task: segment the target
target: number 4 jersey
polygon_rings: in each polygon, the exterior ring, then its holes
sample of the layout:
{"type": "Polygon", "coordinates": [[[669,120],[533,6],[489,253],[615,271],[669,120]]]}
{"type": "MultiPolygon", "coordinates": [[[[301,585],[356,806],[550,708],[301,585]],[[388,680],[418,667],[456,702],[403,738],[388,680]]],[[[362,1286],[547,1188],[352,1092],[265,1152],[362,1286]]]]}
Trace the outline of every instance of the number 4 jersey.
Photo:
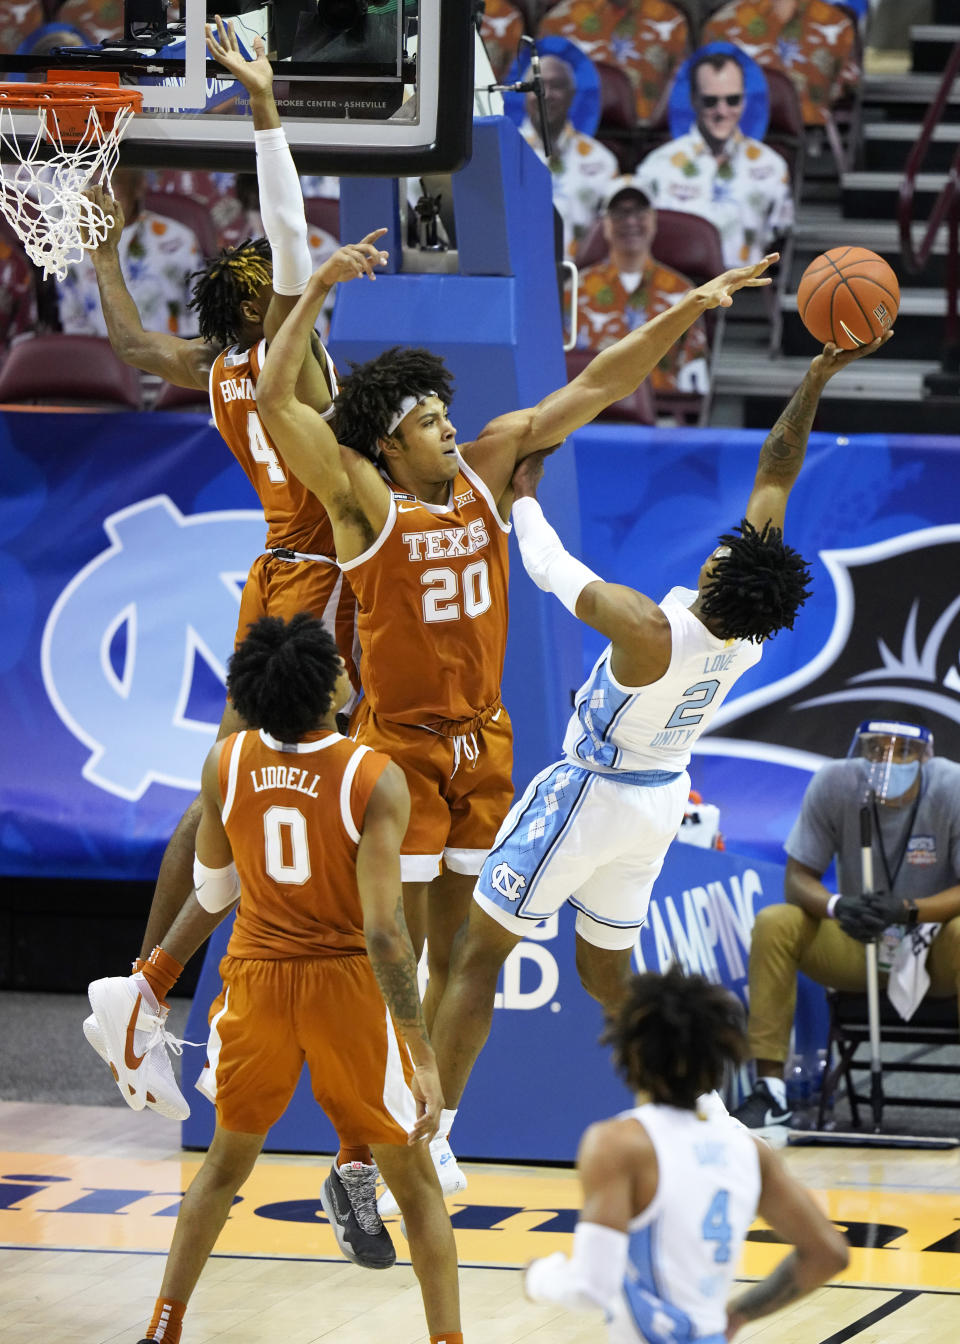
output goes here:
{"type": "Polygon", "coordinates": [[[243,890],[227,951],[232,957],[264,959],[365,953],[362,912],[356,878],[356,858],[367,802],[390,758],[331,731],[319,731],[296,743],[280,743],[264,731],[247,730],[227,738],[219,758],[219,783],[223,801],[222,818],[243,890]]]}
{"type": "Polygon", "coordinates": [[[678,772],[686,769],[694,742],[703,733],[738,678],[760,659],[763,645],[745,640],[724,640],[712,634],[689,610],[697,591],[678,587],[671,590],[659,605],[670,623],[672,639],[671,661],[665,673],[656,681],[641,687],[622,686],[611,670],[612,644],[605,649],[575,699],[575,709],[564,738],[563,749],[568,760],[604,772],[660,770],[678,772]]]}

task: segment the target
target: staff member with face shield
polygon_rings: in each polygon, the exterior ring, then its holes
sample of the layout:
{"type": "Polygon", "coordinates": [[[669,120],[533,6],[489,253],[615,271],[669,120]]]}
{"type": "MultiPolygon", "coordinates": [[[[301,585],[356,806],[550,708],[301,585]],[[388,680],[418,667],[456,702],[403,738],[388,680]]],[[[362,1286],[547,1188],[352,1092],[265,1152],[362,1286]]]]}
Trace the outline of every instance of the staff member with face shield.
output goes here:
{"type": "Polygon", "coordinates": [[[796,1002],[796,973],[801,971],[823,986],[860,993],[866,989],[865,943],[877,940],[881,984],[902,1017],[908,1020],[925,994],[936,997],[960,996],[960,765],[934,756],[932,734],[925,728],[905,721],[866,721],[857,728],[847,759],[826,763],[811,779],[797,820],[786,841],[785,903],[760,910],[753,929],[749,970],[750,1006],[748,1038],[757,1074],[756,1088],[734,1114],[748,1127],[774,1139],[791,1120],[783,1078],[796,1002]],[[872,811],[874,891],[861,891],[860,812],[865,805],[872,811]],[[836,892],[824,885],[823,874],[836,859],[836,892]]]}

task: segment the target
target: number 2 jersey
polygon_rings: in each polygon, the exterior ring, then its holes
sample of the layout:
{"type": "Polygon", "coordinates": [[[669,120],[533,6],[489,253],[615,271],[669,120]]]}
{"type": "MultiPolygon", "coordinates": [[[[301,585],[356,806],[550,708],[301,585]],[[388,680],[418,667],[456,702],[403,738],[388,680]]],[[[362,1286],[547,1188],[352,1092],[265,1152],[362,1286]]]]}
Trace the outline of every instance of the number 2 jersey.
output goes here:
{"type": "MultiPolygon", "coordinates": [[[[304,608],[322,620],[333,635],[350,672],[355,689],[359,687],[355,641],[356,601],[336,562],[332,528],[327,513],[316,497],[287,469],[259,417],[256,402],[256,384],[266,353],[265,339],[246,350],[236,345],[220,353],[212,365],[209,383],[210,402],[215,425],[249,479],[261,503],[267,525],[266,550],[271,553],[251,570],[250,581],[263,589],[252,606],[252,614],[276,615],[288,619],[304,608]]],[[[335,370],[325,350],[329,386],[336,390],[335,370]]]]}
{"type": "Polygon", "coordinates": [[[374,715],[399,723],[422,726],[451,735],[499,703],[508,621],[509,523],[504,522],[486,485],[461,457],[446,505],[427,504],[388,481],[391,497],[387,519],[377,539],[359,556],[341,565],[357,598],[364,689],[374,715]]]}
{"type": "Polygon", "coordinates": [[[647,1344],[724,1344],[727,1304],[742,1245],[756,1212],[762,1186],[756,1138],[726,1116],[705,1120],[694,1112],[656,1104],[646,1104],[625,1113],[643,1125],[656,1151],[658,1170],[657,1191],[648,1208],[628,1225],[628,1262],[621,1295],[615,1305],[608,1335],[612,1344],[643,1340],[647,1344]]]}
{"type": "Polygon", "coordinates": [[[278,742],[264,731],[246,730],[227,738],[218,760],[223,820],[243,890],[227,952],[237,958],[267,959],[364,954],[363,918],[356,876],[356,859],[367,802],[390,758],[331,731],[317,732],[294,744],[278,742]]]}
{"type": "Polygon", "coordinates": [[[611,669],[612,645],[607,646],[575,698],[575,707],[564,737],[563,750],[567,760],[603,772],[645,771],[656,770],[679,772],[687,767],[694,742],[701,736],[738,678],[761,659],[762,644],[736,639],[724,640],[714,635],[688,609],[697,596],[697,591],[678,587],[671,590],[659,605],[669,621],[672,635],[671,660],[665,673],[656,681],[641,687],[627,687],[618,682],[611,669]]]}

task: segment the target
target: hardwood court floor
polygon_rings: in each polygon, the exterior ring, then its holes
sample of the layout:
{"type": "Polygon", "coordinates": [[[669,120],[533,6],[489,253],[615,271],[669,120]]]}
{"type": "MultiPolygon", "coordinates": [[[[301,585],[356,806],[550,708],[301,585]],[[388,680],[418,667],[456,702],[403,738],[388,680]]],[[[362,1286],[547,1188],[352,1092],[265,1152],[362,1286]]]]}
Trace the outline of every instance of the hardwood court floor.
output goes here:
{"type": "MultiPolygon", "coordinates": [[[[200,1158],[180,1151],[178,1129],[148,1112],[137,1116],[123,1108],[0,1103],[0,1336],[5,1344],[103,1344],[139,1340],[157,1291],[179,1199],[200,1158]]],[[[960,1161],[959,1153],[793,1148],[785,1159],[849,1233],[853,1248],[850,1268],[840,1280],[785,1312],[746,1328],[737,1339],[766,1344],[953,1344],[960,1333],[960,1161]]],[[[408,1264],[380,1274],[360,1270],[340,1259],[317,1199],[326,1164],[323,1159],[266,1155],[244,1189],[188,1311],[183,1343],[277,1344],[418,1344],[426,1338],[417,1286],[408,1264]]],[[[601,1320],[527,1303],[518,1271],[529,1258],[568,1247],[578,1196],[575,1175],[564,1169],[503,1167],[469,1164],[470,1189],[451,1203],[461,1261],[464,1328],[467,1344],[593,1344],[606,1338],[601,1320]]],[[[738,1271],[742,1279],[761,1277],[782,1257],[785,1248],[767,1241],[758,1223],[738,1271]]],[[[390,1226],[402,1260],[407,1252],[396,1221],[390,1226]]]]}

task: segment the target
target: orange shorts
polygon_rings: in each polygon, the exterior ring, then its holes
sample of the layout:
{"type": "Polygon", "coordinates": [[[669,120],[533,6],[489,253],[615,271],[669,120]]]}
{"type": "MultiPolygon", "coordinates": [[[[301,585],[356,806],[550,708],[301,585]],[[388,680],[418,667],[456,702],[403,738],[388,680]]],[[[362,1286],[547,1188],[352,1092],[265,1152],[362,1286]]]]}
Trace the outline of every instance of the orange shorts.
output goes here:
{"type": "Polygon", "coordinates": [[[408,1051],[397,1036],[366,955],[252,960],[226,955],[219,966],[224,988],[210,1008],[206,1064],[196,1085],[215,1105],[219,1125],[231,1131],[263,1135],[280,1118],[294,1093],[305,1061],[309,1067],[313,1094],[339,1135],[348,1136],[351,1146],[378,1143],[404,1145],[416,1118],[416,1104],[409,1086],[414,1072],[408,1051]]]}
{"type": "Polygon", "coordinates": [[[358,646],[356,642],[356,600],[348,581],[334,561],[312,560],[295,561],[285,560],[267,552],[256,559],[250,569],[242,592],[235,646],[245,637],[249,624],[266,615],[289,619],[301,611],[307,611],[320,618],[337,642],[338,649],[345,662],[355,691],[360,689],[358,646]]]}
{"type": "Polygon", "coordinates": [[[441,859],[453,873],[478,874],[512,801],[512,728],[506,709],[500,706],[481,728],[458,737],[446,736],[424,728],[396,723],[374,715],[367,700],[360,701],[351,723],[351,735],[360,743],[387,753],[404,772],[411,797],[410,821],[401,848],[401,875],[404,882],[426,882],[439,875],[441,859]]]}

